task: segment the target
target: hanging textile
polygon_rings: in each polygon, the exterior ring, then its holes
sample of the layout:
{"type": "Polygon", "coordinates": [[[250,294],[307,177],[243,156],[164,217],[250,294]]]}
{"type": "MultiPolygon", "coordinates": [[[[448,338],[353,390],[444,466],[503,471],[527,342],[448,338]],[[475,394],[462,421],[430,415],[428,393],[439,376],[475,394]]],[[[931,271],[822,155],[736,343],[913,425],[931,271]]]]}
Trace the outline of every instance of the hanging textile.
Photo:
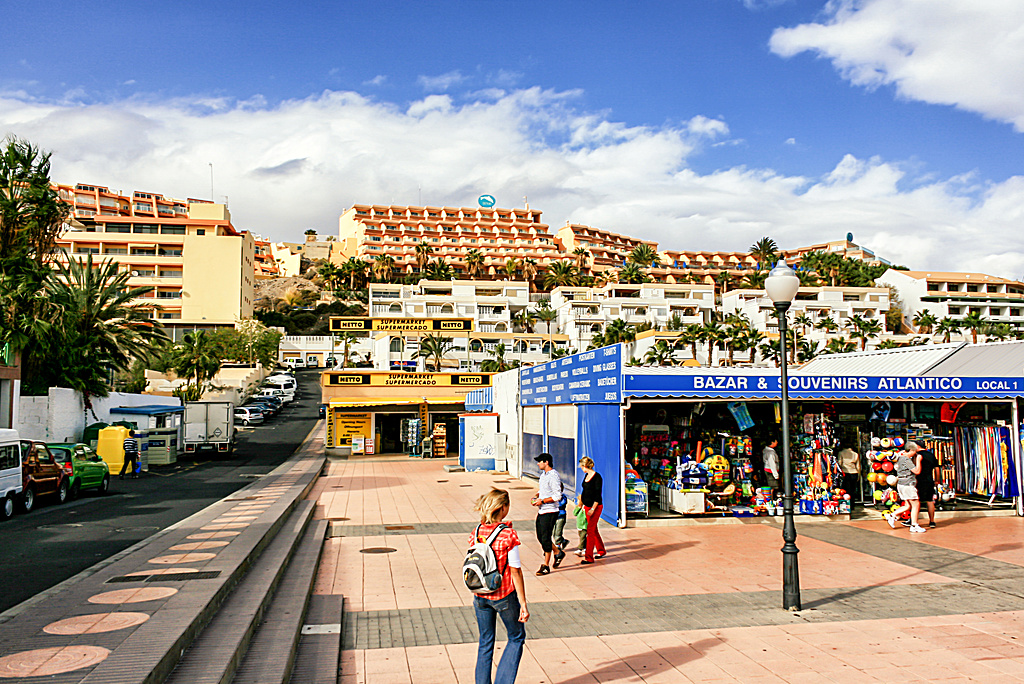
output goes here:
{"type": "Polygon", "coordinates": [[[983,427],[954,427],[953,440],[950,445],[954,463],[953,474],[957,491],[986,496],[1012,497],[1018,495],[1019,488],[1015,475],[1009,428],[987,426],[983,427]]]}

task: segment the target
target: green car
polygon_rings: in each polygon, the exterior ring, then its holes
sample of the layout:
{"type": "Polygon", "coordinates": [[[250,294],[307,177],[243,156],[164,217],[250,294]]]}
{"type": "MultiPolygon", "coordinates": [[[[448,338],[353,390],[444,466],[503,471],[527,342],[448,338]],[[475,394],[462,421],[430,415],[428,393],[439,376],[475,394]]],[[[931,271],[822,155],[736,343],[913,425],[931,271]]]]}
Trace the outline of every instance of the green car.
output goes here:
{"type": "Polygon", "coordinates": [[[76,497],[82,489],[95,488],[101,493],[107,493],[110,483],[110,474],[108,465],[87,444],[73,443],[52,443],[46,445],[53,456],[55,461],[67,474],[70,480],[70,497],[76,497]]]}

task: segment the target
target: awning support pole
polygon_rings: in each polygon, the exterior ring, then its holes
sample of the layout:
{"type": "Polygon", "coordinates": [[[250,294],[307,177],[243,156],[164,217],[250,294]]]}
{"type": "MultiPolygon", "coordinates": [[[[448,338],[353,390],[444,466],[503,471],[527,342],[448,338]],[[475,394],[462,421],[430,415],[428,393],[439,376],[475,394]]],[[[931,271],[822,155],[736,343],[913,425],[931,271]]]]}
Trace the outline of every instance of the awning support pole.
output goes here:
{"type": "Polygon", "coordinates": [[[1014,458],[1016,471],[1016,476],[1018,488],[1018,494],[1015,498],[1015,506],[1018,517],[1024,515],[1024,465],[1021,461],[1021,448],[1019,408],[1018,406],[1019,400],[1015,398],[1011,402],[1011,452],[1014,458]]]}

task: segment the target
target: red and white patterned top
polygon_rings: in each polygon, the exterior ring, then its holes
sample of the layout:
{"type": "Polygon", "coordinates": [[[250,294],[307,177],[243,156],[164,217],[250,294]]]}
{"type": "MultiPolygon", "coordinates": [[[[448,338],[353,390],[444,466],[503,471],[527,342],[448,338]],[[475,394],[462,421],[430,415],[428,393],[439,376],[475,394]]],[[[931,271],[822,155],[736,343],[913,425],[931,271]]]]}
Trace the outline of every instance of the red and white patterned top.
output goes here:
{"type": "Polygon", "coordinates": [[[515,591],[507,558],[509,552],[515,547],[520,545],[520,541],[510,522],[502,523],[485,523],[480,525],[478,535],[476,528],[469,536],[469,546],[479,542],[484,542],[493,530],[500,524],[504,524],[508,528],[500,533],[494,541],[492,546],[499,568],[503,569],[501,586],[497,592],[478,596],[492,600],[499,600],[506,597],[515,591]]]}

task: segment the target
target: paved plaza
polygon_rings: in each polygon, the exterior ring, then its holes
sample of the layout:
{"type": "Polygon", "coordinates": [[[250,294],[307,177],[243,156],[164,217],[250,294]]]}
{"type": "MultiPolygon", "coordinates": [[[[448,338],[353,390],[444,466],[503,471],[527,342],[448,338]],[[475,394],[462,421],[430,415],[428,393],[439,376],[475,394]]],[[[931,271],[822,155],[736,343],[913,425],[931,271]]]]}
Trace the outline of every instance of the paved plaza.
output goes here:
{"type": "MultiPolygon", "coordinates": [[[[316,485],[317,515],[332,522],[313,590],[316,595],[344,597],[342,683],[472,683],[477,635],[470,594],[463,588],[460,569],[468,532],[476,521],[472,502],[492,485],[509,490],[513,503],[510,517],[524,542],[522,553],[531,617],[518,682],[568,684],[599,682],[723,682],[1024,681],[1024,519],[1003,517],[941,519],[937,529],[912,537],[906,529],[891,530],[882,520],[814,523],[798,518],[803,611],[791,614],[781,610],[781,526],[768,520],[701,521],[679,527],[603,528],[609,556],[588,567],[571,554],[550,576],[535,577],[542,558],[533,531],[532,483],[490,473],[447,473],[436,460],[378,459],[332,462],[316,485]]],[[[565,536],[576,539],[571,517],[565,536]]]]}

